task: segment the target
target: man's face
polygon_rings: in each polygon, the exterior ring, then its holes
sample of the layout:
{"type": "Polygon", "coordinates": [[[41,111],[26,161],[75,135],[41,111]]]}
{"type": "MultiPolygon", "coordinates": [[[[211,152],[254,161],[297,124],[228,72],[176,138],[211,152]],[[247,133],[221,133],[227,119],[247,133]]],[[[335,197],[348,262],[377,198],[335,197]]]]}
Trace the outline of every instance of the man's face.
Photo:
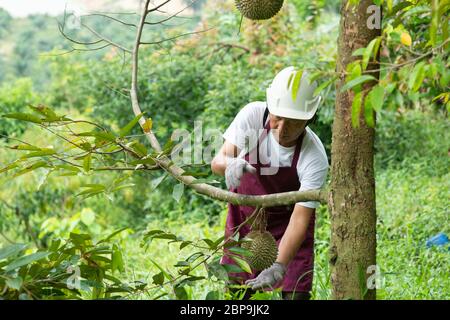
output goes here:
{"type": "Polygon", "coordinates": [[[306,126],[307,120],[300,120],[281,117],[274,115],[270,113],[269,118],[271,130],[272,129],[276,130],[273,132],[279,144],[283,146],[288,147],[295,145],[299,137],[303,132],[306,126]]]}

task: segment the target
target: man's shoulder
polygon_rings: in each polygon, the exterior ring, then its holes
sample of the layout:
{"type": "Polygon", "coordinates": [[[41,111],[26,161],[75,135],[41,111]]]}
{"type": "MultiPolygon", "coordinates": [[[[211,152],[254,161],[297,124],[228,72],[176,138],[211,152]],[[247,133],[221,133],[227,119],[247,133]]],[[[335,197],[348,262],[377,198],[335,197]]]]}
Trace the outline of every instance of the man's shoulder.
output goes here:
{"type": "Polygon", "coordinates": [[[324,166],[328,166],[328,159],[325,148],[322,142],[315,132],[311,129],[308,127],[306,127],[306,137],[305,135],[306,141],[304,151],[307,153],[312,155],[315,159],[315,161],[319,161],[323,163],[324,166]]]}
{"type": "Polygon", "coordinates": [[[244,111],[250,114],[258,114],[265,111],[266,106],[266,102],[262,101],[254,101],[245,105],[241,110],[242,111],[244,111]]]}
{"type": "Polygon", "coordinates": [[[266,103],[261,101],[253,101],[244,106],[240,111],[238,115],[240,121],[244,121],[247,123],[251,124],[250,127],[257,127],[261,124],[264,113],[266,107],[266,103]]]}

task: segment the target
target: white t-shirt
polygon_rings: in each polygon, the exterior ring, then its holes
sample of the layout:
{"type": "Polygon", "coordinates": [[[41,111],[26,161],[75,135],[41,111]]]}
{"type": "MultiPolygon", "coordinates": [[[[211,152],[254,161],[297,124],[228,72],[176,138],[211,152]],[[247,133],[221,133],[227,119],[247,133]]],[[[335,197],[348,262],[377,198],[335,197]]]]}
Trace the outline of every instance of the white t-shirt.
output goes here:
{"type": "MultiPolygon", "coordinates": [[[[325,149],[322,143],[316,134],[308,127],[306,127],[306,133],[303,140],[300,154],[297,166],[297,172],[301,186],[300,191],[319,189],[324,185],[327,175],[329,165],[325,149]]],[[[256,148],[257,137],[259,137],[264,130],[263,121],[264,114],[266,107],[266,103],[257,101],[248,104],[242,108],[223,135],[224,139],[242,150],[241,157],[250,150],[256,148]]],[[[275,168],[277,163],[279,167],[291,166],[295,149],[295,145],[291,147],[284,147],[277,142],[271,131],[262,142],[260,146],[260,162],[264,164],[270,163],[275,168]]],[[[315,201],[299,202],[298,204],[310,208],[317,208],[319,203],[315,201]]],[[[256,162],[256,155],[248,161],[252,164],[256,162]]],[[[265,174],[272,174],[268,172],[265,174]]]]}

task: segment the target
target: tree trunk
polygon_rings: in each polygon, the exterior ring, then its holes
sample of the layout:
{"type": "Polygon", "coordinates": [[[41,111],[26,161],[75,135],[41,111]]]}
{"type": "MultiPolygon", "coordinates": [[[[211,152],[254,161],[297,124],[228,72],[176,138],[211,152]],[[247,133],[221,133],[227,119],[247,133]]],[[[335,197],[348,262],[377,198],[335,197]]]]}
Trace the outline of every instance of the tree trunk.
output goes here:
{"type": "MultiPolygon", "coordinates": [[[[367,8],[373,4],[373,0],[363,0],[355,6],[348,4],[348,0],[342,1],[340,29],[338,44],[337,72],[341,75],[337,83],[336,106],[333,127],[332,145],[331,184],[329,203],[331,215],[331,245],[330,252],[331,280],[333,289],[332,298],[337,299],[376,299],[376,290],[367,284],[367,280],[371,275],[369,267],[376,264],[376,215],[374,170],[373,166],[374,146],[374,128],[368,127],[364,120],[364,115],[360,119],[360,124],[359,128],[353,128],[351,119],[353,95],[352,91],[340,92],[345,80],[344,73],[347,65],[359,57],[352,57],[352,52],[357,49],[368,45],[371,40],[380,35],[380,29],[369,30],[367,22],[372,13],[367,13],[367,8]]],[[[366,83],[363,89],[369,89],[375,83],[366,83]]],[[[369,73],[376,77],[380,76],[375,73],[369,73]]],[[[373,64],[367,69],[374,68],[373,64]]],[[[381,21],[381,10],[379,17],[381,21]]]]}

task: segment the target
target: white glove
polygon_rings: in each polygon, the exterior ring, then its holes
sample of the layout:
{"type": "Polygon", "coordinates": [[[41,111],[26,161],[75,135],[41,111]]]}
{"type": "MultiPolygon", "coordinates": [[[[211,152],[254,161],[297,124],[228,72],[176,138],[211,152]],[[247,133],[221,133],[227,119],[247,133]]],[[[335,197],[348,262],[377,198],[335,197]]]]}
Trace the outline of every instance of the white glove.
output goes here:
{"type": "Polygon", "coordinates": [[[286,272],[286,268],[282,263],[275,262],[272,266],[262,271],[256,278],[252,279],[246,281],[245,284],[251,287],[252,290],[256,290],[264,288],[271,288],[278,282],[283,279],[286,272]]]}
{"type": "Polygon", "coordinates": [[[256,169],[252,166],[245,160],[241,158],[227,158],[227,166],[225,170],[225,178],[228,189],[233,188],[237,188],[240,184],[240,180],[245,172],[249,172],[253,174],[256,173],[256,169]]]}

